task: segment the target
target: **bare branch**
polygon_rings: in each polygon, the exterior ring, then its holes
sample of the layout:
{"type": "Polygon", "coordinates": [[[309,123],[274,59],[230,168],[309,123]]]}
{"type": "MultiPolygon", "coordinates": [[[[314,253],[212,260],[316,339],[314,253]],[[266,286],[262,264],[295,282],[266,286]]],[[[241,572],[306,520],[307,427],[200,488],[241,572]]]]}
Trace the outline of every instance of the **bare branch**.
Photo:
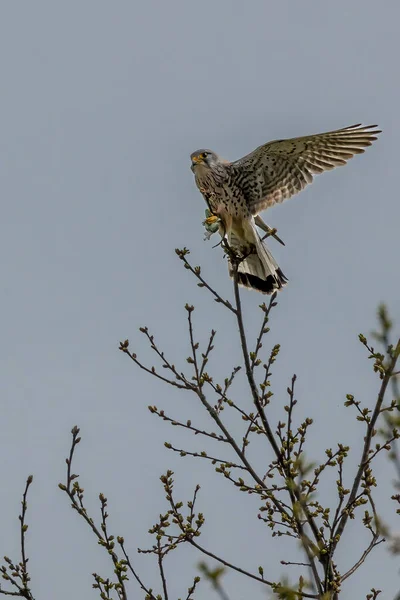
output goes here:
{"type": "MultiPolygon", "coordinates": [[[[354,481],[347,504],[343,511],[335,532],[335,536],[337,540],[334,544],[335,549],[345,528],[350,514],[350,510],[356,498],[363,474],[368,464],[369,453],[372,439],[375,434],[375,425],[380,414],[386,391],[400,354],[400,338],[397,343],[396,347],[393,351],[389,365],[380,372],[382,376],[382,381],[373,413],[371,418],[367,427],[367,432],[365,437],[361,459],[354,481]]],[[[378,366],[383,369],[381,362],[378,366]]]]}
{"type": "Polygon", "coordinates": [[[204,287],[213,295],[216,302],[222,304],[229,310],[234,313],[235,310],[230,302],[224,299],[205,281],[201,275],[201,271],[200,266],[192,267],[185,257],[189,254],[189,250],[186,248],[181,249],[176,249],[175,251],[178,256],[184,263],[184,267],[190,271],[200,282],[198,285],[200,287],[204,287]]]}
{"type": "Polygon", "coordinates": [[[370,553],[374,548],[386,540],[383,538],[379,540],[379,535],[377,532],[373,537],[373,538],[369,545],[355,565],[344,574],[341,578],[341,582],[345,581],[349,577],[362,565],[370,553]]]}
{"type": "Polygon", "coordinates": [[[3,590],[0,585],[0,595],[14,596],[24,598],[28,600],[34,600],[31,590],[29,586],[30,578],[27,567],[28,559],[26,555],[26,533],[29,527],[26,523],[27,501],[27,497],[30,486],[34,480],[31,474],[27,479],[23,495],[21,513],[18,518],[20,522],[20,542],[21,560],[19,563],[15,563],[7,557],[4,557],[5,564],[1,566],[0,571],[2,578],[10,583],[17,591],[3,590]]]}

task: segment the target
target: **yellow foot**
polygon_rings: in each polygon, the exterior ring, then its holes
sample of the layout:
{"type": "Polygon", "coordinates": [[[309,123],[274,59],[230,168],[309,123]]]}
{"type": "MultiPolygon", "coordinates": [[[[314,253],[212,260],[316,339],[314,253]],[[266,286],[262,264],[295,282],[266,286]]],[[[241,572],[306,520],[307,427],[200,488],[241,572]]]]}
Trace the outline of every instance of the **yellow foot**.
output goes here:
{"type": "Polygon", "coordinates": [[[204,222],[208,225],[212,225],[219,221],[219,217],[214,215],[211,216],[206,218],[204,222]]]}

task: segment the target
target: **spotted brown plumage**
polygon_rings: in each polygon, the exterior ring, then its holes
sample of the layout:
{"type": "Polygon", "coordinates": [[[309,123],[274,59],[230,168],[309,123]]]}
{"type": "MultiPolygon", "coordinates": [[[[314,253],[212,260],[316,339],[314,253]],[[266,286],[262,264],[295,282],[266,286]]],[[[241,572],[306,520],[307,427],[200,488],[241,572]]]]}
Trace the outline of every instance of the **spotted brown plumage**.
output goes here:
{"type": "MultiPolygon", "coordinates": [[[[196,183],[213,214],[218,215],[221,220],[220,234],[225,237],[233,250],[240,256],[245,257],[239,265],[238,272],[239,281],[242,285],[256,289],[264,293],[271,293],[283,287],[287,280],[258,234],[254,218],[262,211],[298,193],[313,181],[313,176],[343,165],[356,154],[364,153],[366,147],[370,146],[380,132],[375,125],[363,126],[359,124],[341,129],[320,134],[289,139],[272,141],[258,148],[243,158],[231,163],[222,159],[210,149],[199,150],[191,154],[192,166],[196,183]]],[[[232,276],[232,265],[229,272],[232,276]]]]}

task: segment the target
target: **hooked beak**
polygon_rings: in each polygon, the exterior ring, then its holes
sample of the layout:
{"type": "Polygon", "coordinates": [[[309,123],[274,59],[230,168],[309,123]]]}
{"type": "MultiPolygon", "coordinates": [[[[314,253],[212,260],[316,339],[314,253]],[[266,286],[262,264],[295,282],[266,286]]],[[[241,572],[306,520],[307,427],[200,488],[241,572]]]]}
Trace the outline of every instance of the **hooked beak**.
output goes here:
{"type": "Polygon", "coordinates": [[[205,163],[201,156],[194,156],[192,159],[191,170],[193,171],[195,167],[199,164],[205,163]]]}

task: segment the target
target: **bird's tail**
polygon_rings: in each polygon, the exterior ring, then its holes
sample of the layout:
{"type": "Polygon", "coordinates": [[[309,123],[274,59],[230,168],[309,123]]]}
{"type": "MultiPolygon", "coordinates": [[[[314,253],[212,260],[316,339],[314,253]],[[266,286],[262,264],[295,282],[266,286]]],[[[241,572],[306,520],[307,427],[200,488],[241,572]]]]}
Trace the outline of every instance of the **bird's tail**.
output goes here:
{"type": "MultiPolygon", "coordinates": [[[[247,248],[243,248],[243,242],[232,231],[229,237],[229,243],[232,249],[238,254],[244,257],[238,265],[238,283],[244,287],[251,288],[265,294],[271,294],[281,289],[288,281],[276,262],[271,253],[261,239],[256,229],[252,227],[254,233],[253,238],[253,243],[247,248]]],[[[231,277],[233,277],[233,267],[229,260],[229,272],[231,277]]]]}

